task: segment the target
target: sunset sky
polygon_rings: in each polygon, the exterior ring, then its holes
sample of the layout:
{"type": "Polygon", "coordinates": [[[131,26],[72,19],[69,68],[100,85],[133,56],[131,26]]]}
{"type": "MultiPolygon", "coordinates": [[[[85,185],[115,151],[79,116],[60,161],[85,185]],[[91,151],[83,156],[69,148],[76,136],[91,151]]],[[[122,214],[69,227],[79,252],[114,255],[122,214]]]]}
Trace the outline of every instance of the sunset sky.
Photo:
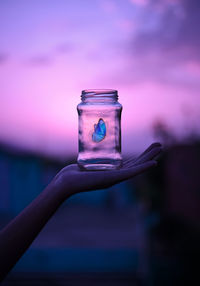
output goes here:
{"type": "Polygon", "coordinates": [[[0,0],[0,141],[18,145],[22,147],[56,156],[64,156],[77,153],[78,120],[76,106],[80,101],[81,89],[108,88],[117,89],[119,93],[119,101],[123,104],[122,123],[122,141],[123,153],[127,153],[141,150],[152,141],[152,125],[157,120],[163,120],[180,138],[187,132],[194,131],[199,132],[200,128],[200,12],[200,1],[195,0],[17,0],[0,0]]]}

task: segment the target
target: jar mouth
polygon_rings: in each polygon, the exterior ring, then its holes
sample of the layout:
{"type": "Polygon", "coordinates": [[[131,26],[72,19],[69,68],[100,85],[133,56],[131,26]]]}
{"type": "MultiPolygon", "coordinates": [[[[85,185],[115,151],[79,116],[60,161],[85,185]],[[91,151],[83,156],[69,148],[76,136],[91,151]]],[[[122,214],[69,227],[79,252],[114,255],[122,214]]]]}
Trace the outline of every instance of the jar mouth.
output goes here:
{"type": "Polygon", "coordinates": [[[91,98],[101,98],[108,97],[106,98],[110,97],[108,98],[118,99],[118,91],[113,89],[85,89],[87,90],[83,90],[81,96],[82,99],[91,98]]]}

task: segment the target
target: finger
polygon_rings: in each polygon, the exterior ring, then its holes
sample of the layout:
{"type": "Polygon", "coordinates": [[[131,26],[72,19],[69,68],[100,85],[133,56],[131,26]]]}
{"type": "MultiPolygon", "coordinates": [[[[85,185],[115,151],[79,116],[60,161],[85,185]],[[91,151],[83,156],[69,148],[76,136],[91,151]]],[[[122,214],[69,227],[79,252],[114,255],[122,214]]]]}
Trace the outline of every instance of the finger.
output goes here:
{"type": "Polygon", "coordinates": [[[113,171],[108,172],[106,176],[104,176],[104,179],[106,184],[111,186],[112,185],[123,181],[131,178],[148,170],[156,166],[157,164],[157,162],[153,160],[152,160],[128,169],[123,170],[113,171]]]}
{"type": "Polygon", "coordinates": [[[133,162],[138,158],[134,155],[130,155],[132,156],[127,159],[123,161],[123,167],[125,167],[131,162],[133,162]]]}
{"type": "Polygon", "coordinates": [[[133,163],[138,160],[138,159],[143,157],[143,156],[154,148],[157,147],[161,147],[161,144],[158,142],[154,142],[156,143],[151,144],[144,152],[139,155],[139,157],[135,158],[135,156],[130,156],[132,157],[128,159],[123,163],[123,167],[124,165],[125,167],[131,162],[133,163]]]}
{"type": "MultiPolygon", "coordinates": [[[[162,149],[161,147],[156,147],[154,148],[139,158],[134,162],[134,164],[131,164],[134,165],[135,166],[149,161],[153,159],[161,153],[162,149]]],[[[131,165],[130,163],[129,167],[130,169],[131,165]]]]}
{"type": "Polygon", "coordinates": [[[157,147],[161,147],[161,143],[157,142],[155,142],[151,144],[138,158],[144,157],[142,156],[144,155],[150,151],[154,148],[157,147]]]}

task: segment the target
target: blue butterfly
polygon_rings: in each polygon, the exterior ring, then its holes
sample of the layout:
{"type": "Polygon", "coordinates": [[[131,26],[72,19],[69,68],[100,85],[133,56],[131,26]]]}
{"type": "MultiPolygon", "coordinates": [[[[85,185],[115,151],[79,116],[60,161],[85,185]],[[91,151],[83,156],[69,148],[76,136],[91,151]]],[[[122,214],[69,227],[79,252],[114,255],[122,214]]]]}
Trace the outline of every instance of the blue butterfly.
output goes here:
{"type": "Polygon", "coordinates": [[[94,131],[92,135],[92,140],[95,142],[99,142],[103,140],[105,138],[106,134],[106,126],[104,121],[101,117],[96,125],[95,123],[94,126],[94,131]]]}

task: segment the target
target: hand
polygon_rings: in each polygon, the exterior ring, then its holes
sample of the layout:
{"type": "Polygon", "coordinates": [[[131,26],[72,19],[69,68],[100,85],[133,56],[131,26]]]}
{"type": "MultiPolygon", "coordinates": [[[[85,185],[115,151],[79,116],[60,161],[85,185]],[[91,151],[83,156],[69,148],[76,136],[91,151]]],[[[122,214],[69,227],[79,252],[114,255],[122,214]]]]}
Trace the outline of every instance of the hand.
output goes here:
{"type": "Polygon", "coordinates": [[[155,157],[161,152],[161,145],[158,143],[154,143],[143,153],[136,159],[130,158],[123,163],[123,167],[119,170],[105,171],[81,171],[76,164],[67,166],[60,171],[46,189],[29,205],[0,232],[0,282],[16,263],[30,245],[49,219],[55,212],[64,200],[71,195],[79,192],[99,189],[106,188],[130,178],[147,170],[156,165],[155,157]]]}
{"type": "Polygon", "coordinates": [[[146,171],[147,170],[157,165],[157,162],[153,159],[160,153],[162,149],[160,143],[154,143],[147,148],[138,158],[133,158],[131,157],[123,162],[123,166],[120,170],[90,171],[84,171],[80,170],[78,165],[74,164],[64,167],[56,176],[52,182],[56,188],[61,192],[64,199],[69,195],[84,191],[94,190],[106,188],[110,187],[115,184],[131,178],[146,171]],[[66,190],[71,193],[66,194],[66,190]]]}

